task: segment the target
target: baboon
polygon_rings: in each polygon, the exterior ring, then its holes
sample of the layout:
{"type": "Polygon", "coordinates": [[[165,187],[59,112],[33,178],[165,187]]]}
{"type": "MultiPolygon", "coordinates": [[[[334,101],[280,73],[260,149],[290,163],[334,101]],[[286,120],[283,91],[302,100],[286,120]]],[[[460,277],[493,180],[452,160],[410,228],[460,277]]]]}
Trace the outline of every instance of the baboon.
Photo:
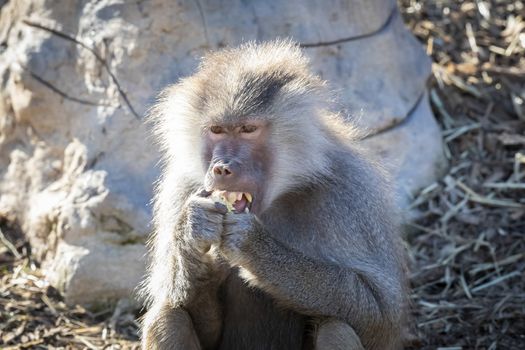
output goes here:
{"type": "Polygon", "coordinates": [[[357,132],[333,110],[332,98],[324,82],[310,71],[308,61],[295,43],[281,40],[259,44],[251,43],[209,54],[203,59],[196,73],[165,89],[148,115],[164,155],[163,172],[157,185],[154,209],[154,233],[151,244],[152,260],[145,285],[149,308],[143,320],[142,342],[145,349],[368,349],[383,350],[399,348],[406,303],[405,270],[394,200],[384,173],[361,148],[357,132]]]}

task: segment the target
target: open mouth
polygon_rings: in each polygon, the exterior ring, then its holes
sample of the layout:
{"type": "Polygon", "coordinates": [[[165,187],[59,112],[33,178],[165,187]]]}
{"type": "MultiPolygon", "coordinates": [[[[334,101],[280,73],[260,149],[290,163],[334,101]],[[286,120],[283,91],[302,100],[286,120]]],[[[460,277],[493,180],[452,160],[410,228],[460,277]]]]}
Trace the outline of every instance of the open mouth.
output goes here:
{"type": "Polygon", "coordinates": [[[224,204],[227,208],[229,212],[242,213],[246,213],[250,212],[252,204],[253,198],[251,194],[246,192],[237,192],[220,190],[212,191],[211,198],[217,202],[224,204]]]}

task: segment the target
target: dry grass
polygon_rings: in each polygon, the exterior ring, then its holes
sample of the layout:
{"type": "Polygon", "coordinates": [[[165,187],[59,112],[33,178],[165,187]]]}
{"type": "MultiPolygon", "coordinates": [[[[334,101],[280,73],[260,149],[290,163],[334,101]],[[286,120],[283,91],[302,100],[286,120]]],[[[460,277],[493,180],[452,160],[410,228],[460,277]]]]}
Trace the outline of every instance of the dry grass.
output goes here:
{"type": "Polygon", "coordinates": [[[412,280],[416,338],[413,348],[430,349],[449,347],[463,349],[525,349],[525,343],[525,105],[525,3],[521,1],[417,1],[402,0],[401,5],[406,22],[433,58],[433,76],[430,83],[432,105],[443,132],[450,169],[443,179],[423,190],[412,204],[422,213],[409,237],[410,252],[413,268],[412,280]]]}
{"type": "MultiPolygon", "coordinates": [[[[413,332],[410,349],[525,349],[525,75],[525,3],[521,1],[447,1],[443,0],[427,1],[401,0],[400,4],[405,20],[433,58],[433,76],[430,82],[431,102],[442,129],[451,168],[443,179],[423,190],[414,200],[413,206],[420,214],[408,237],[412,270],[413,332]]],[[[25,244],[16,228],[2,221],[3,234],[0,240],[0,337],[3,349],[48,348],[130,349],[138,347],[136,315],[122,307],[91,312],[79,307],[66,307],[55,290],[42,280],[25,244]]]]}
{"type": "Polygon", "coordinates": [[[115,307],[100,307],[98,311],[89,311],[80,306],[67,307],[57,291],[42,278],[36,265],[31,259],[29,248],[16,226],[0,220],[0,294],[0,348],[4,350],[29,349],[139,349],[138,343],[136,314],[130,312],[127,304],[121,302],[115,307]]]}

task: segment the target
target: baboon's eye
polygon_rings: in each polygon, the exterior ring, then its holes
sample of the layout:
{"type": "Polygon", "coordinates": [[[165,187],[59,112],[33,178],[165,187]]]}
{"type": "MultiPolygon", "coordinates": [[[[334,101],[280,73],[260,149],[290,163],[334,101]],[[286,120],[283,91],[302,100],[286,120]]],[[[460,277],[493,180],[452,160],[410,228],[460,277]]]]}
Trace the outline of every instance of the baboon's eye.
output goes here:
{"type": "Polygon", "coordinates": [[[256,131],[257,130],[257,126],[253,125],[243,125],[242,127],[241,125],[240,132],[243,133],[252,133],[256,131]]]}
{"type": "Polygon", "coordinates": [[[224,133],[224,129],[220,126],[212,126],[211,125],[210,130],[213,134],[220,134],[224,133]]]}

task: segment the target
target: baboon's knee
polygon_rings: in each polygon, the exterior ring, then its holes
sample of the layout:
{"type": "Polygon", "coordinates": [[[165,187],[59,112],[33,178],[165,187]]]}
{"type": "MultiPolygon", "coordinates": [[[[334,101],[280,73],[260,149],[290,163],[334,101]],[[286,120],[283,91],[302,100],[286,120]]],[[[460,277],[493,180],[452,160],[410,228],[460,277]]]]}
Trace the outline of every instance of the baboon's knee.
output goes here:
{"type": "Polygon", "coordinates": [[[144,322],[142,338],[142,347],[144,350],[157,349],[177,349],[200,350],[201,346],[195,332],[191,318],[187,312],[181,308],[172,308],[166,305],[154,307],[147,312],[144,322]]]}
{"type": "Polygon", "coordinates": [[[316,334],[315,341],[315,350],[364,350],[359,337],[350,325],[338,320],[328,320],[319,324],[316,334]]]}

